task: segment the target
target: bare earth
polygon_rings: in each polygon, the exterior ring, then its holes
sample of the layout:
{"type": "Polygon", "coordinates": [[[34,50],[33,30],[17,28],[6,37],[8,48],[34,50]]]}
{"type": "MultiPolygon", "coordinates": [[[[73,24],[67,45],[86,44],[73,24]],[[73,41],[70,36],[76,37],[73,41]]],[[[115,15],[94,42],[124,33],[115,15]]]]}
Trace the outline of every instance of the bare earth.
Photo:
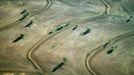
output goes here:
{"type": "Polygon", "coordinates": [[[134,15],[134,0],[1,0],[0,3],[0,75],[134,75],[134,15]]]}

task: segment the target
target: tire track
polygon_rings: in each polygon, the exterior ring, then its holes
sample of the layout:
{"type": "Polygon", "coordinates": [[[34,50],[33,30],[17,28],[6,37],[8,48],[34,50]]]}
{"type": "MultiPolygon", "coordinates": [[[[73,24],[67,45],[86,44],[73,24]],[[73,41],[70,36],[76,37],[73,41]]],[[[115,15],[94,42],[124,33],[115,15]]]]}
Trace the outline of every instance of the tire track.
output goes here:
{"type": "MultiPolygon", "coordinates": [[[[92,51],[93,52],[88,52],[85,58],[85,65],[88,71],[93,75],[97,75],[91,66],[91,61],[94,56],[98,53],[104,49],[102,45],[100,46],[92,51]],[[90,54],[89,55],[89,53],[90,53],[90,54]]],[[[113,38],[109,44],[106,46],[109,46],[113,44],[118,41],[126,39],[128,37],[134,36],[134,31],[130,31],[132,32],[128,32],[115,37],[116,38],[113,38]]]]}
{"type": "Polygon", "coordinates": [[[85,67],[87,68],[88,72],[92,74],[93,75],[97,75],[91,67],[90,65],[92,65],[88,63],[92,61],[88,61],[90,60],[91,60],[91,59],[98,51],[100,47],[96,48],[98,49],[93,49],[96,50],[90,53],[91,54],[88,53],[85,58],[85,67]]]}
{"type": "Polygon", "coordinates": [[[48,2],[47,0],[41,0],[47,2],[46,4],[43,4],[46,6],[43,6],[43,8],[37,9],[38,10],[34,10],[30,13],[34,13],[44,9],[44,8],[45,7],[46,7],[48,2]]]}
{"type": "Polygon", "coordinates": [[[39,65],[38,61],[36,61],[33,57],[32,59],[32,54],[36,51],[39,46],[40,48],[40,45],[44,43],[46,41],[50,39],[56,35],[56,34],[60,33],[65,30],[69,28],[70,27],[70,23],[69,21],[69,26],[60,31],[57,32],[52,35],[48,36],[48,35],[45,36],[41,39],[35,44],[33,45],[27,54],[27,57],[31,62],[39,71],[42,75],[44,74],[44,73],[41,67],[40,68],[40,63],[39,65]]]}
{"type": "Polygon", "coordinates": [[[40,13],[49,9],[52,5],[52,0],[46,0],[47,3],[44,8],[41,9],[37,11],[32,12],[30,12],[35,14],[31,15],[32,16],[40,13]]]}
{"type": "Polygon", "coordinates": [[[110,15],[110,5],[104,0],[99,0],[105,5],[106,9],[105,7],[105,12],[103,13],[107,13],[105,14],[110,15]]]}
{"type": "MultiPolygon", "coordinates": [[[[47,4],[44,8],[43,10],[42,8],[42,10],[31,15],[26,18],[28,18],[33,16],[37,14],[43,12],[41,11],[45,11],[49,9],[50,8],[52,4],[51,0],[47,0],[47,4]]],[[[0,28],[0,31],[3,31],[12,27],[17,26],[15,25],[21,23],[21,21],[15,21],[15,22],[4,27],[0,28]]],[[[8,70],[8,72],[26,72],[31,73],[29,71],[25,71],[25,69],[12,69],[8,70]]],[[[5,70],[0,70],[0,72],[7,72],[7,70],[8,69],[3,69],[5,70]]],[[[27,19],[23,20],[24,21],[27,19]]],[[[37,70],[37,72],[38,72],[38,71],[37,70]]],[[[39,71],[39,73],[40,73],[40,72],[39,71]]]]}
{"type": "Polygon", "coordinates": [[[100,0],[101,3],[105,5],[105,9],[103,13],[97,16],[84,19],[83,20],[82,24],[83,23],[87,23],[85,22],[93,21],[97,19],[101,19],[109,16],[110,14],[110,5],[104,0],[100,0]]]}
{"type": "MultiPolygon", "coordinates": [[[[52,0],[46,0],[47,2],[46,7],[45,5],[44,9],[41,10],[32,14],[29,16],[26,17],[28,18],[33,17],[35,15],[47,10],[51,7],[52,3],[52,0]]],[[[0,32],[6,30],[15,26],[24,21],[25,21],[27,20],[25,19],[22,21],[20,21],[18,20],[13,23],[10,24],[0,28],[0,32]]]]}

